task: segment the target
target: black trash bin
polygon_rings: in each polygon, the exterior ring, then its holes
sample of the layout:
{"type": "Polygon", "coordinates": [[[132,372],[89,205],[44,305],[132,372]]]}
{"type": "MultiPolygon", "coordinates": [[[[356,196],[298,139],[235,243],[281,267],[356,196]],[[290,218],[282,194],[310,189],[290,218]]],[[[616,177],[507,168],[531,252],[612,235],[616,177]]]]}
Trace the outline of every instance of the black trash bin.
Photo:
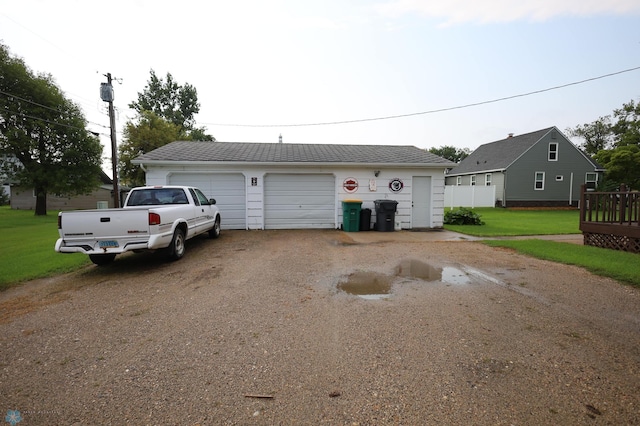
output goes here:
{"type": "Polygon", "coordinates": [[[363,208],[360,212],[360,231],[370,231],[371,229],[371,213],[372,213],[371,209],[367,208],[363,208]]]}
{"type": "Polygon", "coordinates": [[[376,200],[374,201],[376,213],[376,225],[375,230],[383,232],[393,232],[395,228],[395,215],[398,202],[394,200],[376,200]]]}

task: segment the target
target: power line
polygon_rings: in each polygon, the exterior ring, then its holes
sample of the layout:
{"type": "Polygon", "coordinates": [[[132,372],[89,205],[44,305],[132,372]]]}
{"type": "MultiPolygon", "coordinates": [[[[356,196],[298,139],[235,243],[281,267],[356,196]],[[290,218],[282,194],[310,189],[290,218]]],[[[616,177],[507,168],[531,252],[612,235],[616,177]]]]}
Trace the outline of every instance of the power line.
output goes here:
{"type": "Polygon", "coordinates": [[[200,123],[205,125],[231,127],[252,127],[256,128],[263,127],[299,127],[320,126],[346,124],[387,120],[432,114],[468,108],[520,98],[573,86],[634,71],[639,70],[640,66],[631,68],[599,76],[569,83],[524,93],[468,104],[413,113],[394,115],[379,117],[338,121],[311,123],[287,124],[236,124],[214,123],[200,123]]]}
{"type": "MultiPolygon", "coordinates": [[[[7,112],[14,115],[35,120],[49,124],[60,126],[68,128],[75,130],[80,130],[87,131],[87,129],[67,124],[63,123],[56,122],[39,117],[34,116],[15,111],[9,110],[4,110],[7,112]]],[[[107,134],[89,131],[90,133],[99,134],[99,135],[108,136],[107,134]]]]}
{"type": "MultiPolygon", "coordinates": [[[[20,100],[31,104],[37,106],[59,113],[65,113],[57,108],[47,106],[31,100],[23,98],[19,96],[0,90],[0,94],[4,95],[8,98],[15,98],[20,100]]],[[[104,125],[87,120],[87,123],[97,126],[105,128],[110,128],[104,125]]],[[[23,115],[25,114],[15,113],[25,116],[25,117],[38,119],[37,117],[29,116],[23,115]]],[[[41,119],[42,121],[46,121],[45,119],[41,119]]]]}

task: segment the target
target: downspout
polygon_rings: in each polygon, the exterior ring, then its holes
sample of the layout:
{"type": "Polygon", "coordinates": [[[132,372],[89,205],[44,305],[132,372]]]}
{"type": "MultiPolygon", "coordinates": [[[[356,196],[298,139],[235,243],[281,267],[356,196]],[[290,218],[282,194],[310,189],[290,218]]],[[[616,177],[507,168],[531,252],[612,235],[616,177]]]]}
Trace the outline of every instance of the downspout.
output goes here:
{"type": "Polygon", "coordinates": [[[569,200],[569,206],[572,206],[572,199],[573,181],[574,176],[573,172],[571,172],[570,177],[570,183],[569,200]]]}

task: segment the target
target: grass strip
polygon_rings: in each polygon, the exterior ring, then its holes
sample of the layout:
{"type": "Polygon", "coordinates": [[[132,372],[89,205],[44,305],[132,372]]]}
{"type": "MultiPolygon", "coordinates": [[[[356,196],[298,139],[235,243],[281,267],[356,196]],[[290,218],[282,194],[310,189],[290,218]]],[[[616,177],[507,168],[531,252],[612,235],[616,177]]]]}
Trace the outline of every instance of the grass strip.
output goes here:
{"type": "Polygon", "coordinates": [[[84,265],[90,264],[87,256],[80,254],[63,255],[54,251],[54,244],[58,237],[57,224],[57,213],[50,213],[45,216],[35,216],[33,211],[23,210],[12,210],[7,206],[1,206],[0,211],[0,235],[2,235],[2,243],[0,249],[0,291],[22,281],[50,276],[75,270],[84,265]]]}
{"type": "Polygon", "coordinates": [[[543,235],[570,234],[579,234],[579,210],[546,210],[490,208],[474,208],[474,212],[480,215],[484,225],[444,225],[445,229],[452,231],[480,237],[543,235]]]}
{"type": "Polygon", "coordinates": [[[541,259],[582,267],[597,275],[608,277],[640,288],[640,254],[625,252],[575,244],[534,239],[525,240],[484,240],[483,243],[492,247],[503,247],[512,249],[520,253],[541,259]]]}

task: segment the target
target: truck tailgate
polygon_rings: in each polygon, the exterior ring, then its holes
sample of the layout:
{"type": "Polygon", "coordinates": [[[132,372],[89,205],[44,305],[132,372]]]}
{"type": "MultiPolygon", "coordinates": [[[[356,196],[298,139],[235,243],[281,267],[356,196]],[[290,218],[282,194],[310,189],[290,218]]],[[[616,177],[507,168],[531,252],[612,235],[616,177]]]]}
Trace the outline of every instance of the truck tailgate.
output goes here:
{"type": "Polygon", "coordinates": [[[122,252],[142,244],[145,248],[149,238],[149,227],[148,223],[149,209],[142,209],[115,209],[71,211],[61,213],[61,226],[59,230],[60,238],[56,244],[56,250],[63,252],[70,252],[79,251],[90,253],[122,252]]]}

